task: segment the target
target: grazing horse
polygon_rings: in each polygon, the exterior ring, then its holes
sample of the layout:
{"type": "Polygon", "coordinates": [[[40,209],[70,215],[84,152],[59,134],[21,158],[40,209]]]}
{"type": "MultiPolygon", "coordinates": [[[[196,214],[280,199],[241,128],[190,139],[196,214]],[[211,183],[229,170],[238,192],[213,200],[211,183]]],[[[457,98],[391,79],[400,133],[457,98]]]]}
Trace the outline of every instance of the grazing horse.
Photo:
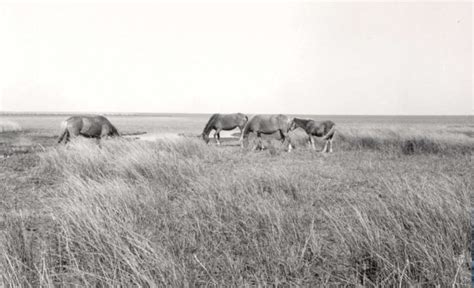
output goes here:
{"type": "Polygon", "coordinates": [[[311,119],[294,118],[291,124],[290,129],[291,131],[297,128],[301,128],[307,133],[308,137],[308,142],[315,151],[314,136],[318,137],[322,137],[322,139],[326,141],[324,148],[321,152],[333,152],[332,147],[332,142],[335,132],[335,128],[336,126],[334,122],[330,121],[317,122],[311,119]],[[329,145],[329,151],[327,150],[329,145]]]}
{"type": "Polygon", "coordinates": [[[283,143],[288,139],[288,152],[290,152],[292,148],[291,140],[288,134],[292,119],[287,116],[280,114],[277,115],[256,115],[249,121],[245,127],[240,139],[241,147],[244,147],[243,143],[244,139],[248,138],[249,133],[253,132],[256,133],[259,140],[259,142],[255,148],[259,147],[262,149],[264,148],[262,142],[261,138],[261,134],[272,134],[279,131],[283,143]]]}
{"type": "Polygon", "coordinates": [[[99,140],[102,138],[110,136],[119,136],[119,132],[111,123],[108,119],[102,116],[96,115],[92,115],[88,116],[73,116],[67,119],[61,123],[61,131],[60,135],[58,139],[58,143],[60,143],[64,140],[66,144],[71,137],[76,137],[80,135],[86,137],[91,138],[95,138],[99,140]]]}
{"type": "Polygon", "coordinates": [[[223,130],[234,130],[237,126],[240,130],[241,134],[248,120],[247,116],[241,113],[235,113],[233,114],[213,114],[210,118],[205,127],[201,135],[205,142],[208,143],[209,141],[209,135],[212,130],[215,130],[214,138],[219,146],[220,144],[220,132],[223,130]]]}

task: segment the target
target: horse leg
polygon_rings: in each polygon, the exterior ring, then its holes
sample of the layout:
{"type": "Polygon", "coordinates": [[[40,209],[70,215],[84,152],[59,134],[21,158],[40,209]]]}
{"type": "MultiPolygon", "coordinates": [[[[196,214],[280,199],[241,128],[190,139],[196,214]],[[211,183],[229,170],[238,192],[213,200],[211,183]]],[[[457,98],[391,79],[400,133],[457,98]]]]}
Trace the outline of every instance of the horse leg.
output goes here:
{"type": "Polygon", "coordinates": [[[217,130],[215,130],[215,132],[213,136],[214,140],[217,142],[218,142],[217,139],[217,130]]]}
{"type": "Polygon", "coordinates": [[[278,131],[280,131],[281,139],[282,137],[281,142],[283,145],[286,140],[287,140],[289,141],[289,145],[288,150],[289,148],[288,152],[290,152],[292,148],[291,144],[291,140],[290,142],[289,139],[290,139],[287,133],[285,133],[281,130],[278,131]]]}
{"type": "Polygon", "coordinates": [[[316,150],[314,136],[312,135],[310,135],[310,140],[311,148],[314,150],[316,150]]]}
{"type": "Polygon", "coordinates": [[[249,128],[247,131],[243,128],[241,128],[242,130],[241,129],[240,145],[242,149],[245,148],[245,144],[248,145],[249,141],[249,134],[254,131],[251,131],[249,128]]]}
{"type": "Polygon", "coordinates": [[[243,139],[243,135],[244,129],[243,128],[245,127],[239,126],[238,127],[240,131],[240,135],[239,139],[242,140],[243,139]]]}
{"type": "Polygon", "coordinates": [[[253,150],[256,150],[258,148],[261,150],[263,150],[264,147],[262,141],[261,137],[261,133],[259,132],[257,132],[257,144],[253,150]]]}
{"type": "Polygon", "coordinates": [[[220,133],[221,129],[217,129],[219,130],[216,130],[216,134],[214,135],[217,135],[217,145],[220,146],[221,145],[220,140],[220,133]]]}
{"type": "Polygon", "coordinates": [[[101,141],[102,137],[100,136],[96,138],[96,144],[98,145],[99,149],[102,149],[101,141]]]}
{"type": "Polygon", "coordinates": [[[240,136],[239,141],[242,148],[243,148],[244,134],[244,130],[245,126],[239,126],[240,132],[240,136]]]}
{"type": "Polygon", "coordinates": [[[291,143],[291,139],[290,139],[289,135],[281,130],[280,129],[280,133],[283,139],[282,144],[287,140],[288,142],[288,152],[291,152],[292,148],[293,148],[291,143]]]}
{"type": "Polygon", "coordinates": [[[252,149],[252,151],[257,150],[258,147],[259,149],[259,140],[260,142],[258,135],[257,138],[256,144],[252,149]]]}
{"type": "Polygon", "coordinates": [[[335,132],[331,135],[330,140],[330,151],[328,152],[332,153],[333,151],[333,141],[335,132]]]}
{"type": "Polygon", "coordinates": [[[330,141],[326,140],[325,145],[322,151],[322,153],[323,153],[327,152],[328,144],[328,142],[330,141]]]}
{"type": "Polygon", "coordinates": [[[285,135],[282,130],[278,130],[280,134],[281,140],[280,138],[282,145],[286,139],[285,136],[285,135]]]}
{"type": "Polygon", "coordinates": [[[102,128],[100,136],[98,138],[99,140],[104,139],[108,139],[109,133],[110,133],[110,129],[107,124],[106,126],[105,124],[101,126],[103,127],[102,128]]]}

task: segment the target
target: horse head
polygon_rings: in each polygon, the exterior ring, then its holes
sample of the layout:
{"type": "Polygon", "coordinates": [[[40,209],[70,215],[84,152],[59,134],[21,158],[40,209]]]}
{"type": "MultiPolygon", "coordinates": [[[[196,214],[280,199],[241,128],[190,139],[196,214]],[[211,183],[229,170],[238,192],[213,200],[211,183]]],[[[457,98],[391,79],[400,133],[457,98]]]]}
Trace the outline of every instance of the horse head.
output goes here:
{"type": "Polygon", "coordinates": [[[209,135],[205,135],[207,134],[203,132],[204,133],[201,133],[198,137],[203,139],[206,143],[207,144],[210,140],[209,135]]]}
{"type": "Polygon", "coordinates": [[[288,131],[292,131],[296,129],[297,128],[296,121],[295,123],[294,118],[290,118],[289,121],[288,131]]]}

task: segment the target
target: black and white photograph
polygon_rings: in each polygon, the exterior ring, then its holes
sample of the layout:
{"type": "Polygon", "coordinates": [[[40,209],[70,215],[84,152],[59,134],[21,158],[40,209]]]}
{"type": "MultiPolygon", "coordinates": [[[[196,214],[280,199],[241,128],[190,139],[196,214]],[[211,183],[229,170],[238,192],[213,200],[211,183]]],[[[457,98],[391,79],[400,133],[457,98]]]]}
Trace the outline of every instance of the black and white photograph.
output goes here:
{"type": "Polygon", "coordinates": [[[472,233],[474,190],[473,1],[445,2],[329,1],[112,1],[18,1],[0,1],[0,287],[472,287],[472,233]]]}

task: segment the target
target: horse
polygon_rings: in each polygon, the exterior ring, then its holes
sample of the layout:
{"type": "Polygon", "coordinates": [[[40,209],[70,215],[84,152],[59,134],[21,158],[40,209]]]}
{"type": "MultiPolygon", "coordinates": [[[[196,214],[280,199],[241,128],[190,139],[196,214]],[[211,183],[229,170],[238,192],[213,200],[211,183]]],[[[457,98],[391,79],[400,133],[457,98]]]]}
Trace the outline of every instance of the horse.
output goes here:
{"type": "Polygon", "coordinates": [[[89,138],[96,138],[98,141],[103,138],[106,137],[120,136],[119,132],[111,123],[108,119],[103,116],[97,115],[90,115],[86,116],[73,116],[65,120],[61,124],[61,132],[57,142],[60,143],[64,140],[66,144],[71,137],[83,136],[89,138]]]}
{"type": "Polygon", "coordinates": [[[293,118],[290,128],[290,132],[298,128],[302,128],[306,132],[308,136],[308,145],[309,143],[314,151],[315,148],[314,136],[318,137],[322,137],[323,140],[326,140],[325,145],[322,151],[323,153],[328,152],[333,153],[332,144],[333,138],[336,131],[336,126],[334,122],[328,120],[328,121],[317,122],[311,119],[293,118]],[[329,150],[327,149],[329,145],[329,150]]]}
{"type": "Polygon", "coordinates": [[[257,134],[257,138],[259,139],[259,143],[257,145],[254,149],[259,148],[264,149],[261,138],[261,134],[272,134],[279,131],[283,143],[288,139],[288,152],[291,152],[292,148],[291,140],[288,134],[292,119],[287,116],[280,114],[277,115],[256,115],[249,121],[245,127],[240,140],[242,149],[244,146],[244,140],[248,137],[249,133],[253,132],[257,134]]]}
{"type": "Polygon", "coordinates": [[[201,136],[206,143],[210,142],[209,141],[209,135],[212,130],[215,130],[214,138],[218,145],[220,145],[220,132],[223,130],[232,130],[238,127],[242,135],[243,129],[248,121],[248,117],[241,113],[235,113],[233,114],[213,114],[208,121],[202,132],[201,136]]]}

